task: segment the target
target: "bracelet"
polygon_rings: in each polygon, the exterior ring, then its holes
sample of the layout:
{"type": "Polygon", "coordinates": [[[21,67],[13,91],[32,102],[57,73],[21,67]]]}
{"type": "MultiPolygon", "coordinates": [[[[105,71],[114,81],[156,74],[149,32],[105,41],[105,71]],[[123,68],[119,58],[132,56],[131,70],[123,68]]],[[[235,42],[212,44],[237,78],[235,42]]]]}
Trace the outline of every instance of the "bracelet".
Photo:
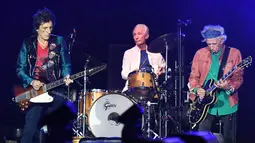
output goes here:
{"type": "Polygon", "coordinates": [[[231,94],[234,93],[234,89],[230,84],[230,89],[228,90],[231,94]]]}

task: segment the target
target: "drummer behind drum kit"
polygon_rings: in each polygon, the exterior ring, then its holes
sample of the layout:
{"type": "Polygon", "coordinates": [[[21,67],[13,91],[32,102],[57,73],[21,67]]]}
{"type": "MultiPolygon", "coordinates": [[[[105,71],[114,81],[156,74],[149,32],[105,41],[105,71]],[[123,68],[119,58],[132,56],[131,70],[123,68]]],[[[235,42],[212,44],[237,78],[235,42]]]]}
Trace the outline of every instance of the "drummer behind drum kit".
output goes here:
{"type": "MultiPolygon", "coordinates": [[[[87,81],[86,74],[84,76],[84,89],[80,92],[78,102],[78,113],[77,119],[74,123],[73,131],[76,133],[77,139],[81,138],[108,137],[121,137],[124,125],[118,121],[119,117],[134,105],[138,105],[143,108],[144,112],[142,116],[142,123],[141,128],[144,138],[161,138],[169,136],[169,131],[181,132],[182,128],[181,126],[182,108],[183,104],[182,103],[183,99],[181,98],[183,91],[183,87],[179,87],[183,85],[183,74],[183,48],[182,44],[184,35],[181,30],[184,22],[178,21],[178,33],[170,33],[163,35],[151,42],[148,48],[149,51],[155,53],[165,53],[166,66],[166,70],[165,74],[158,77],[152,72],[148,72],[142,69],[129,73],[128,78],[128,90],[123,92],[119,91],[110,91],[103,89],[92,89],[87,91],[86,86],[87,81]],[[177,49],[178,57],[178,61],[175,60],[175,80],[173,87],[170,74],[172,72],[168,66],[168,51],[174,48],[177,49]],[[173,105],[174,109],[174,114],[176,117],[169,116],[173,105]],[[175,100],[173,104],[169,102],[171,101],[175,100]],[[173,123],[173,127],[168,123],[173,123]]],[[[87,60],[85,67],[85,71],[89,60],[87,60]]]]}
{"type": "Polygon", "coordinates": [[[156,104],[150,101],[156,98],[154,90],[155,90],[155,76],[151,73],[140,70],[130,73],[128,80],[129,86],[128,91],[123,93],[120,91],[109,91],[102,89],[94,89],[88,90],[84,97],[84,91],[80,92],[78,100],[78,113],[77,119],[74,123],[74,127],[73,130],[78,137],[121,137],[122,131],[124,126],[122,123],[118,122],[118,118],[133,105],[139,105],[146,109],[143,116],[142,123],[142,129],[144,133],[144,137],[150,137],[150,133],[158,136],[154,131],[150,129],[151,113],[152,112],[150,106],[156,104]]]}
{"type": "MultiPolygon", "coordinates": [[[[76,136],[81,138],[85,137],[89,138],[98,137],[121,137],[122,131],[124,126],[122,123],[118,122],[118,118],[132,106],[134,105],[138,105],[143,108],[144,112],[142,119],[141,131],[142,130],[144,138],[159,138],[168,136],[168,126],[169,126],[166,122],[169,120],[174,120],[169,114],[167,110],[169,110],[168,105],[169,92],[170,88],[169,83],[167,79],[169,78],[169,70],[165,73],[167,78],[163,83],[159,83],[159,78],[152,72],[141,69],[136,71],[129,73],[128,78],[128,90],[123,92],[119,91],[110,91],[103,89],[91,89],[87,91],[86,86],[86,75],[84,75],[84,89],[80,92],[78,100],[78,108],[77,119],[74,123],[73,131],[75,132],[76,136]],[[161,124],[164,123],[164,126],[161,124]]],[[[166,35],[162,38],[165,38],[170,35],[166,35]]],[[[84,68],[86,69],[87,62],[84,68]]],[[[174,124],[179,124],[174,121],[174,124]]],[[[153,71],[153,69],[149,70],[153,71]]]]}

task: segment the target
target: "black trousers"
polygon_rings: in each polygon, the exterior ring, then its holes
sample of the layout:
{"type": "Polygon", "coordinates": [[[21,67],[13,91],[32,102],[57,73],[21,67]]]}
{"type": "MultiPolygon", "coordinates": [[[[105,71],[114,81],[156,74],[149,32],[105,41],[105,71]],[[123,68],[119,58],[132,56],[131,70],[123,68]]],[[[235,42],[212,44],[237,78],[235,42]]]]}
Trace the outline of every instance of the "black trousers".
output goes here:
{"type": "Polygon", "coordinates": [[[25,123],[23,135],[21,139],[21,143],[39,143],[40,128],[46,124],[49,130],[49,135],[47,141],[47,143],[56,142],[60,143],[71,142],[72,140],[72,122],[75,118],[76,114],[75,115],[76,110],[73,104],[62,97],[58,96],[54,96],[54,99],[52,103],[44,104],[35,104],[27,111],[25,119],[25,123]]]}
{"type": "Polygon", "coordinates": [[[217,118],[221,120],[223,124],[223,134],[225,142],[226,143],[235,143],[235,135],[236,137],[235,130],[236,130],[235,127],[236,113],[234,113],[232,114],[220,116],[217,116],[208,114],[205,120],[200,123],[198,129],[200,131],[211,131],[211,128],[213,121],[217,118]]]}

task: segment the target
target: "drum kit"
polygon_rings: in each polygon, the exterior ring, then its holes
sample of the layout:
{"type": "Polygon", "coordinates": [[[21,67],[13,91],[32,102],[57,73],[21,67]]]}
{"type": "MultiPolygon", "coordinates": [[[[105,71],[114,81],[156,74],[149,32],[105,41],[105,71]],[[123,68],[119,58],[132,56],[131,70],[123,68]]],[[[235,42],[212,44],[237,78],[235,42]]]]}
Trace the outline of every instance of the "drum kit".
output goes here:
{"type": "MultiPolygon", "coordinates": [[[[139,105],[144,109],[144,113],[142,117],[142,130],[144,138],[163,138],[169,136],[173,132],[181,132],[181,126],[179,113],[182,107],[182,100],[178,94],[182,94],[182,87],[178,87],[178,85],[182,85],[180,78],[182,78],[182,63],[181,58],[178,58],[178,63],[174,72],[166,66],[166,73],[158,77],[152,72],[148,72],[143,70],[139,70],[129,73],[128,78],[128,90],[124,92],[117,90],[113,91],[104,89],[86,89],[87,78],[84,74],[84,89],[79,94],[77,105],[78,111],[77,116],[77,120],[74,121],[73,128],[76,138],[114,137],[121,137],[122,130],[124,126],[122,123],[118,122],[118,118],[133,105],[139,105]],[[171,78],[174,74],[178,75],[173,84],[171,78]],[[174,110],[175,115],[171,115],[171,110],[174,110]],[[181,93],[178,92],[179,89],[181,93]]],[[[170,33],[162,36],[151,42],[147,49],[151,52],[158,53],[166,53],[166,65],[168,65],[168,51],[175,47],[179,48],[178,41],[182,41],[183,36],[181,33],[178,37],[178,33],[170,33]]],[[[87,64],[91,59],[91,56],[87,56],[89,57],[84,67],[85,72],[87,64]]],[[[180,52],[178,48],[178,54],[180,52]]]]}
{"type": "Polygon", "coordinates": [[[158,105],[158,103],[152,101],[157,100],[155,92],[155,81],[154,76],[150,73],[142,71],[136,71],[129,74],[128,83],[129,81],[129,90],[125,92],[122,92],[118,90],[113,91],[109,90],[101,89],[91,89],[86,91],[85,97],[83,89],[79,94],[77,104],[78,108],[77,119],[74,123],[73,131],[74,131],[77,137],[121,137],[122,131],[124,125],[118,122],[118,117],[120,116],[132,106],[134,105],[138,105],[142,106],[145,111],[143,116],[142,123],[142,129],[144,133],[144,137],[151,137],[151,135],[158,136],[151,128],[152,115],[155,119],[157,117],[151,114],[156,113],[155,109],[154,105],[158,105]]]}

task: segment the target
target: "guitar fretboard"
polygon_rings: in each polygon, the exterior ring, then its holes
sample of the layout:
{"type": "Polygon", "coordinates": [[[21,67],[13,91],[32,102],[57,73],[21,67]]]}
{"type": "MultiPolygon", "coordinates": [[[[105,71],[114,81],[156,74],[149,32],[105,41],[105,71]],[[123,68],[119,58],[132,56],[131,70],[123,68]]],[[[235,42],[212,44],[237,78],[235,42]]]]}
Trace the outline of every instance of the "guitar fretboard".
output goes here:
{"type": "MultiPolygon", "coordinates": [[[[237,66],[234,67],[220,79],[224,80],[223,81],[225,80],[230,76],[237,70],[237,66]]],[[[206,90],[207,95],[208,94],[213,91],[217,88],[215,84],[214,83],[211,87],[206,90]]]]}
{"type": "MultiPolygon", "coordinates": [[[[56,81],[55,81],[46,85],[46,90],[49,90],[61,85],[65,83],[64,80],[65,79],[61,79],[56,81]]],[[[84,74],[84,72],[80,72],[76,74],[75,74],[70,77],[70,79],[74,80],[79,78],[83,76],[84,74]]],[[[88,74],[88,71],[87,72],[88,74]]]]}
{"type": "MultiPolygon", "coordinates": [[[[61,79],[56,81],[55,81],[46,85],[46,91],[47,91],[54,88],[64,84],[65,82],[64,83],[64,78],[61,79]]],[[[106,68],[106,67],[105,63],[104,65],[89,69],[90,70],[86,70],[86,74],[89,76],[90,76],[106,68]]],[[[74,80],[79,78],[83,76],[85,76],[83,75],[85,74],[83,70],[82,72],[80,72],[70,76],[70,79],[74,80]]]]}

